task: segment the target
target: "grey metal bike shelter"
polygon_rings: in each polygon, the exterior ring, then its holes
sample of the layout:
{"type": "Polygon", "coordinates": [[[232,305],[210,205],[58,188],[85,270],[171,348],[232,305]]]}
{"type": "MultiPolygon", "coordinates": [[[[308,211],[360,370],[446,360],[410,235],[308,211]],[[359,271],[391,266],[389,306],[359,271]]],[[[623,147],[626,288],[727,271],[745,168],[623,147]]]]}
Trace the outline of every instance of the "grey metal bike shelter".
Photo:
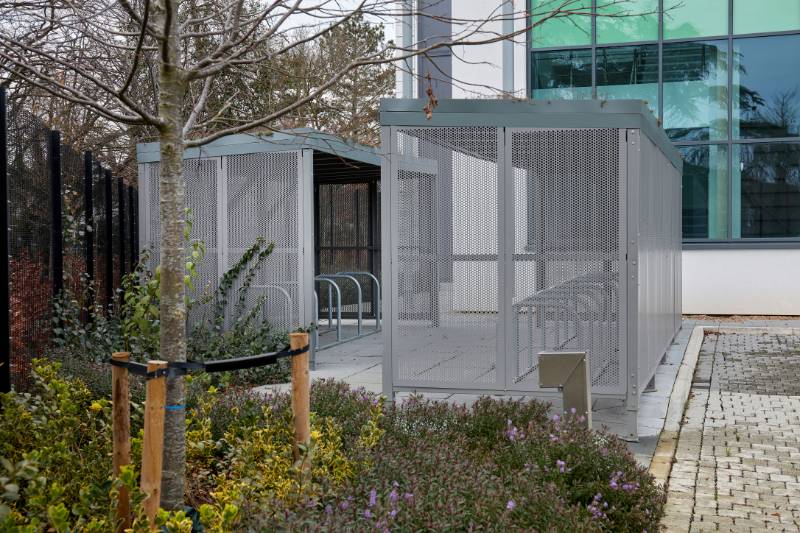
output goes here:
{"type": "Polygon", "coordinates": [[[589,360],[592,398],[619,400],[624,407],[625,437],[636,439],[638,403],[680,326],[681,292],[681,158],[643,101],[554,101],[440,100],[429,116],[423,111],[427,100],[382,100],[382,209],[384,352],[383,381],[385,394],[391,397],[398,391],[440,391],[476,394],[520,394],[548,397],[558,392],[538,386],[538,353],[585,351],[589,360]]]}
{"type": "MultiPolygon", "coordinates": [[[[375,149],[311,129],[295,129],[264,135],[245,134],[226,136],[201,147],[185,150],[184,157],[185,198],[192,222],[191,238],[204,241],[206,248],[193,297],[216,290],[221,277],[259,237],[275,242],[274,250],[257,274],[246,297],[246,305],[255,305],[258,298],[265,298],[265,320],[286,331],[314,322],[315,232],[314,184],[320,181],[330,182],[368,179],[379,174],[380,158],[375,149]]],[[[160,234],[159,211],[159,142],[137,144],[137,157],[139,178],[140,248],[153,250],[152,266],[157,265],[160,234]]],[[[238,286],[234,286],[232,294],[237,295],[238,286]]],[[[203,313],[204,308],[192,312],[203,313]]]]}

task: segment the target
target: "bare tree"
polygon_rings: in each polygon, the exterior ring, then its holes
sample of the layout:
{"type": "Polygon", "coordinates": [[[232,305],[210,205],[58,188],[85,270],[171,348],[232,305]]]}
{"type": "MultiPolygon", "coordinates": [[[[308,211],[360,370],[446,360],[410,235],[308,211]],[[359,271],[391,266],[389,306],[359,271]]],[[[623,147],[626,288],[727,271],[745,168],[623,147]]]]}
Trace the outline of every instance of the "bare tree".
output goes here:
{"type": "MultiPolygon", "coordinates": [[[[264,112],[258,105],[250,109],[233,93],[220,100],[215,87],[258,72],[281,68],[281,60],[312,42],[319,42],[358,19],[392,23],[400,16],[426,17],[405,7],[413,3],[378,0],[22,0],[0,2],[0,66],[7,74],[41,92],[77,105],[111,123],[155,131],[160,142],[160,228],[161,301],[160,358],[171,362],[186,360],[186,310],[184,302],[184,212],[183,155],[185,148],[201,146],[223,136],[268,127],[306,105],[313,102],[346,79],[358,84],[357,72],[394,61],[402,66],[406,60],[443,47],[483,45],[521,36],[531,29],[525,9],[504,10],[501,1],[493,12],[478,19],[453,19],[453,32],[431,43],[385,44],[347,52],[353,54],[327,66],[314,85],[264,112]],[[505,34],[497,30],[508,17],[525,21],[517,31],[505,34]]],[[[184,412],[178,408],[166,411],[164,473],[161,504],[166,508],[181,507],[184,496],[184,412]]],[[[573,15],[590,15],[582,0],[553,0],[551,9],[537,17],[537,25],[551,18],[573,15]]],[[[167,404],[179,407],[184,404],[184,382],[180,377],[168,380],[167,404]]]]}

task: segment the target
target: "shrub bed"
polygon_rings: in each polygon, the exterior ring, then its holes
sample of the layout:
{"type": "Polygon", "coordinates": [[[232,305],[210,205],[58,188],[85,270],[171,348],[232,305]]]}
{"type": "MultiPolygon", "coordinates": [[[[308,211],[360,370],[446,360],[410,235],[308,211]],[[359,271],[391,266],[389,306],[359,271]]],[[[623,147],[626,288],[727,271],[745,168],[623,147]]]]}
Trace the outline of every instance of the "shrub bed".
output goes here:
{"type": "MultiPolygon", "coordinates": [[[[548,417],[546,405],[538,402],[498,401],[484,397],[468,408],[413,398],[397,408],[386,407],[380,397],[333,381],[315,382],[312,388],[312,443],[303,459],[310,467],[293,462],[290,401],[287,394],[265,395],[234,387],[204,390],[204,378],[193,378],[187,429],[187,501],[197,509],[207,531],[247,530],[262,531],[646,531],[656,531],[662,510],[663,494],[646,471],[638,467],[623,443],[613,436],[582,429],[573,417],[548,417]]],[[[3,394],[0,427],[0,530],[106,531],[119,484],[137,485],[134,471],[127,472],[124,480],[110,480],[110,405],[106,399],[96,399],[80,381],[59,378],[57,365],[38,363],[33,394],[3,394]]],[[[191,531],[192,521],[183,513],[162,513],[160,520],[170,531],[191,531]]],[[[140,408],[135,408],[133,423],[135,436],[141,426],[140,408]]],[[[132,442],[136,459],[141,445],[139,436],[132,442]]]]}

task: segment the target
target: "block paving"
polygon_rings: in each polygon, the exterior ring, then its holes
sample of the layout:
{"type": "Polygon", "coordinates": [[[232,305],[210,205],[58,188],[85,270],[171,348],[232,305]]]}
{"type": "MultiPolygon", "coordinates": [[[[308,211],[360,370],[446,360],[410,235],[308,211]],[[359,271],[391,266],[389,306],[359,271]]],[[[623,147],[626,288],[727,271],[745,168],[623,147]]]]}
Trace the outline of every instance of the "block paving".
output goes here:
{"type": "Polygon", "coordinates": [[[675,460],[668,483],[665,516],[662,524],[665,530],[678,532],[725,531],[759,532],[764,531],[800,531],[800,336],[744,334],[711,334],[706,336],[699,357],[679,439],[675,460]]]}

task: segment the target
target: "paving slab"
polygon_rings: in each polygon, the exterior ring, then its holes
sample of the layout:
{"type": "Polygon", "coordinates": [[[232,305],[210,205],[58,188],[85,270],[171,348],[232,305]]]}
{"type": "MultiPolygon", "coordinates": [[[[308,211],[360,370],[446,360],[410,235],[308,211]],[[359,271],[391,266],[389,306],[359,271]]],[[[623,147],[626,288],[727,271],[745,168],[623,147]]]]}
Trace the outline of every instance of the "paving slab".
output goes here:
{"type": "Polygon", "coordinates": [[[800,409],[800,330],[785,329],[796,326],[797,321],[784,320],[779,326],[784,329],[770,329],[761,324],[744,322],[750,329],[731,329],[741,324],[721,323],[718,332],[707,332],[700,349],[692,386],[680,430],[674,464],[667,485],[668,498],[663,526],[666,531],[800,531],[800,409]]]}

